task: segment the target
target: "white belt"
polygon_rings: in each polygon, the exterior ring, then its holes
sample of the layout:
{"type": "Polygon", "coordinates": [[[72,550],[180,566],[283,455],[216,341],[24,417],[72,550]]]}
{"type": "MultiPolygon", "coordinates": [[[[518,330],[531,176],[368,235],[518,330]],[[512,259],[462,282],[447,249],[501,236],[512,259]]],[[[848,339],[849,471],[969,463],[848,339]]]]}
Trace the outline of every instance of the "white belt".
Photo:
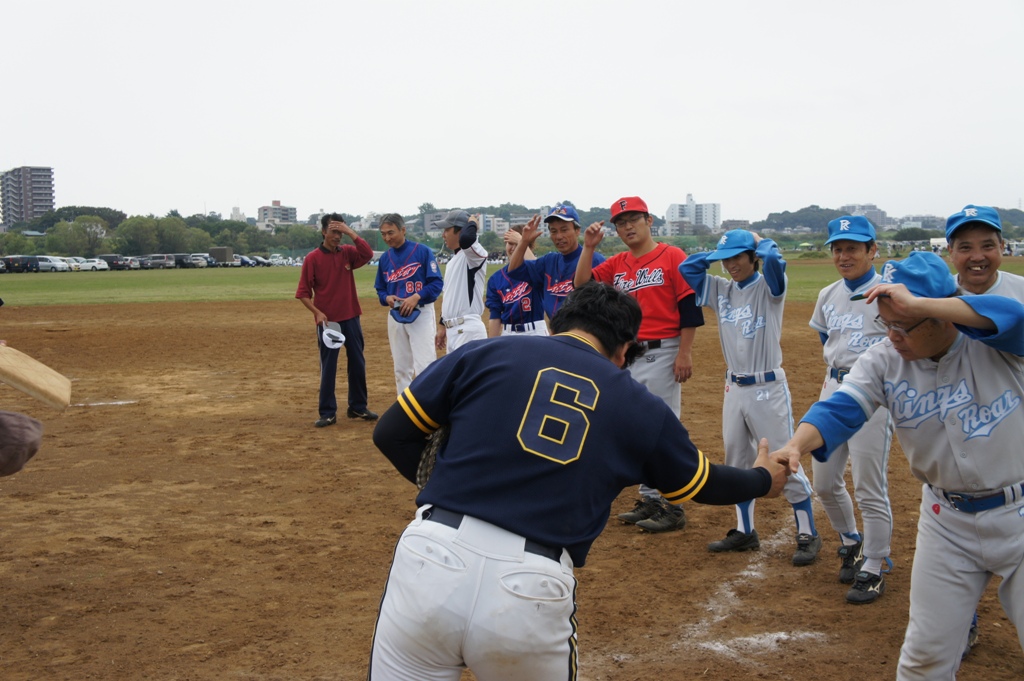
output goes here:
{"type": "Polygon", "coordinates": [[[449,329],[462,325],[468,321],[477,320],[481,319],[479,315],[470,314],[468,315],[447,319],[443,319],[442,322],[445,327],[449,329]]]}

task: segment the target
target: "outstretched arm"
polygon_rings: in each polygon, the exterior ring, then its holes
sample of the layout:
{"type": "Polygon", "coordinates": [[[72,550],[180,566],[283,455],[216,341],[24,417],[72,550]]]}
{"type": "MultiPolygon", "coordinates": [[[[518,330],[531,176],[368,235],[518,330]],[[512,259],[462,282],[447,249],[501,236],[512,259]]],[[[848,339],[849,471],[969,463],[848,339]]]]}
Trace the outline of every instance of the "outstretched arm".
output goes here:
{"type": "Polygon", "coordinates": [[[509,259],[508,270],[511,271],[520,267],[525,260],[527,251],[539,235],[539,227],[541,223],[540,214],[535,214],[524,228],[522,237],[517,244],[515,249],[509,259]]]}
{"type": "Polygon", "coordinates": [[[592,279],[592,264],[594,252],[597,247],[603,239],[603,229],[604,221],[599,221],[591,224],[584,232],[584,242],[581,254],[578,260],[574,277],[574,287],[577,289],[592,279]]]}

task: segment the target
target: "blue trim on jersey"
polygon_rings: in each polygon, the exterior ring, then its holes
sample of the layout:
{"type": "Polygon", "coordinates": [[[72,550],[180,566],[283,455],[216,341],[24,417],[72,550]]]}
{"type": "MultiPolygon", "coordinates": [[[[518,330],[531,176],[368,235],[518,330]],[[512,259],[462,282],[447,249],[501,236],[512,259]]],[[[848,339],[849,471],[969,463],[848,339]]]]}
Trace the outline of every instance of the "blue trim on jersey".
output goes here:
{"type": "Polygon", "coordinates": [[[820,340],[823,346],[827,343],[829,336],[828,334],[823,332],[819,332],[819,334],[820,340]]]}
{"type": "Polygon", "coordinates": [[[1024,357],[1024,305],[1018,300],[1001,296],[985,294],[974,296],[964,296],[959,299],[969,305],[976,313],[991,320],[997,327],[995,331],[978,329],[959,325],[955,325],[964,335],[987,345],[997,350],[1024,357]]]}
{"type": "Polygon", "coordinates": [[[412,294],[406,290],[406,282],[412,282],[414,287],[418,283],[422,288],[418,291],[421,305],[432,304],[440,296],[443,286],[443,279],[431,249],[423,244],[407,240],[397,249],[392,248],[385,252],[380,259],[374,285],[380,304],[386,306],[387,295],[394,295],[400,298],[407,298],[412,294]],[[415,272],[394,281],[388,282],[387,277],[396,271],[414,264],[420,264],[415,272]]]}
{"type": "MultiPolygon", "coordinates": [[[[827,461],[833,450],[850,439],[866,422],[871,415],[865,412],[865,405],[854,399],[849,392],[838,391],[825,400],[815,403],[800,421],[815,426],[824,440],[823,446],[810,452],[814,458],[822,462],[827,461]]],[[[845,386],[843,390],[850,390],[845,386]]],[[[872,404],[872,414],[874,409],[872,404]]]]}
{"type": "Polygon", "coordinates": [[[770,239],[762,239],[758,244],[754,254],[762,260],[762,269],[770,291],[773,297],[781,297],[785,292],[786,282],[785,277],[786,263],[776,243],[770,239]]]}
{"type": "Polygon", "coordinates": [[[750,286],[754,284],[761,278],[761,274],[756,270],[751,276],[746,279],[742,281],[736,282],[738,290],[743,290],[750,286]]]}
{"type": "Polygon", "coordinates": [[[843,279],[844,284],[848,291],[852,293],[857,291],[861,287],[873,279],[876,275],[874,268],[870,268],[864,275],[854,280],[843,279]]]}
{"type": "Polygon", "coordinates": [[[707,293],[706,285],[707,271],[712,263],[706,259],[713,252],[700,252],[689,255],[679,266],[680,273],[695,293],[695,302],[698,307],[704,307],[707,303],[706,297],[707,293]]]}

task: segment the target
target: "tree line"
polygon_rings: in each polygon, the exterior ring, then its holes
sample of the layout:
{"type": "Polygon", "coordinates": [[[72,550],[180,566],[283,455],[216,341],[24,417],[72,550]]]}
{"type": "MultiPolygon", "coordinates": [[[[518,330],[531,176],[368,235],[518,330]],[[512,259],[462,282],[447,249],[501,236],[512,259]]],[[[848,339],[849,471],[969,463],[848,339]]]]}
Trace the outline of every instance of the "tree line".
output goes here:
{"type": "MultiPolygon", "coordinates": [[[[273,233],[261,230],[245,222],[224,219],[216,212],[183,216],[175,209],[164,216],[132,216],[108,207],[66,206],[53,211],[0,235],[0,255],[21,254],[50,254],[67,256],[92,257],[100,253],[120,253],[124,255],[145,255],[155,253],[206,253],[214,246],[225,246],[240,254],[305,254],[321,242],[319,227],[311,217],[311,224],[278,225],[273,233]],[[26,237],[24,231],[43,232],[43,237],[26,237]]],[[[808,227],[813,233],[778,239],[783,244],[824,237],[828,222],[842,215],[840,211],[813,205],[791,212],[771,213],[766,219],[749,225],[752,231],[808,227]]],[[[402,216],[410,226],[409,236],[438,251],[444,246],[441,238],[426,236],[426,215],[445,211],[425,202],[417,214],[402,216]]],[[[944,235],[943,223],[880,233],[880,238],[895,241],[921,241],[944,235]]],[[[539,210],[519,204],[505,203],[498,206],[469,206],[467,212],[492,214],[506,220],[535,213],[539,210]]],[[[1021,210],[997,208],[1004,226],[1005,238],[1014,239],[1024,236],[1024,214],[1021,210]]],[[[713,248],[717,239],[716,235],[701,234],[692,236],[666,237],[657,239],[690,250],[713,248]]],[[[574,208],[579,212],[582,227],[603,220],[608,224],[611,212],[606,207],[574,208]]],[[[492,254],[502,254],[504,250],[503,238],[492,232],[480,233],[481,244],[492,254]]],[[[377,252],[387,249],[376,228],[359,232],[377,252]]],[[[601,251],[608,255],[625,249],[615,238],[602,241],[601,251]]],[[[553,248],[542,240],[537,243],[538,256],[553,248]]],[[[351,225],[362,218],[357,215],[343,214],[351,225]]],[[[655,217],[655,228],[665,221],[655,217]]],[[[566,200],[559,203],[575,205],[566,200]]]]}

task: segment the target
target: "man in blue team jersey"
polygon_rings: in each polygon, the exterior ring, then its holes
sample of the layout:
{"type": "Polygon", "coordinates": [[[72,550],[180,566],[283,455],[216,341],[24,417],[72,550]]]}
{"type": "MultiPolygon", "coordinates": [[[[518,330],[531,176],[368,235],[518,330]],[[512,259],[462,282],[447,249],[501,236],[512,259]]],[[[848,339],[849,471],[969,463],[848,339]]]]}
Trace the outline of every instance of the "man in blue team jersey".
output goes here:
{"type": "Polygon", "coordinates": [[[444,425],[450,428],[448,439],[438,452],[432,475],[417,498],[418,512],[399,540],[375,630],[369,677],[373,681],[405,679],[458,679],[463,668],[472,668],[477,678],[516,681],[577,678],[575,567],[584,565],[590,546],[606,525],[611,503],[626,487],[644,483],[656,488],[672,503],[694,502],[726,505],[760,496],[777,496],[787,479],[784,467],[767,461],[767,440],[762,440],[754,468],[744,469],[712,464],[690,440],[687,432],[668,406],[621,369],[643,352],[636,340],[642,314],[636,299],[605,284],[590,281],[569,296],[551,321],[552,337],[507,336],[467,345],[428,366],[382,417],[374,433],[374,442],[402,475],[414,482],[425,439],[444,425]]]}
{"type": "Polygon", "coordinates": [[[375,284],[380,304],[389,308],[388,333],[394,366],[397,394],[401,393],[436,357],[434,342],[436,323],[434,303],[442,291],[443,279],[432,250],[428,246],[406,239],[406,229],[402,216],[393,213],[382,216],[379,228],[383,239],[389,248],[380,258],[375,284]]]}
{"type": "MultiPolygon", "coordinates": [[[[580,217],[572,205],[560,204],[552,208],[544,221],[548,228],[549,235],[556,250],[531,261],[525,259],[526,253],[533,245],[540,234],[540,215],[535,215],[523,230],[523,237],[509,257],[508,276],[512,281],[524,281],[543,292],[543,307],[549,319],[553,317],[562,303],[572,290],[577,263],[583,249],[579,242],[580,228],[580,217]]],[[[592,266],[596,267],[606,259],[596,251],[592,257],[592,266]]]]}
{"type": "MultiPolygon", "coordinates": [[[[508,264],[489,276],[487,283],[487,290],[485,303],[489,311],[488,330],[489,337],[513,334],[548,336],[543,307],[543,293],[526,281],[512,281],[508,275],[508,264]]],[[[523,226],[519,225],[509,229],[504,236],[506,256],[511,256],[522,236],[523,226]]],[[[535,260],[532,250],[528,249],[526,260],[535,260]]]]}

